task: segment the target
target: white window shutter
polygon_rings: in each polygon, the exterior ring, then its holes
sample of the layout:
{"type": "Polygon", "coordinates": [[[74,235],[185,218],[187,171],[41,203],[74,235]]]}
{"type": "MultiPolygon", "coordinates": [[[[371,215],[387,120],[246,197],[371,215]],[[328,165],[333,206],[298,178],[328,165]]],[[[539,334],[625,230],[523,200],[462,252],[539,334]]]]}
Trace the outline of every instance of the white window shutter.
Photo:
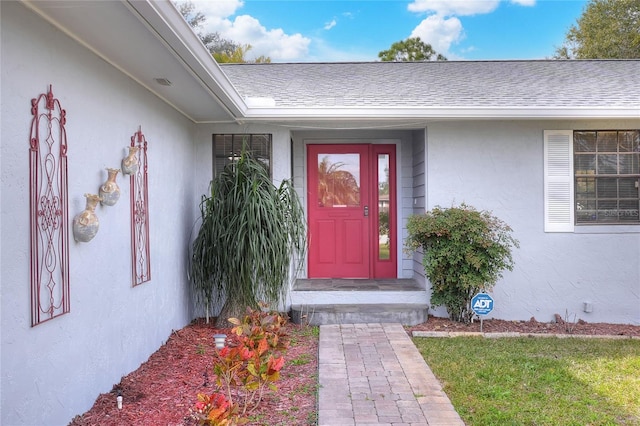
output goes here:
{"type": "Polygon", "coordinates": [[[574,232],[574,190],[573,167],[573,131],[555,130],[557,131],[544,131],[544,208],[545,232],[574,232]]]}

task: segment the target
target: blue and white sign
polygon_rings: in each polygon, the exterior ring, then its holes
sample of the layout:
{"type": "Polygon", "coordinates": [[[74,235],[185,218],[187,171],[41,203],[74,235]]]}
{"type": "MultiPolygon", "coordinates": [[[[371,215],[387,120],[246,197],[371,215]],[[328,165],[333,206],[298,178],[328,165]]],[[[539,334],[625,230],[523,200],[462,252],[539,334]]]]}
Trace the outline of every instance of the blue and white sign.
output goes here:
{"type": "Polygon", "coordinates": [[[491,296],[485,293],[478,293],[472,298],[471,303],[471,307],[474,312],[478,315],[486,315],[490,313],[493,309],[494,301],[491,296]]]}

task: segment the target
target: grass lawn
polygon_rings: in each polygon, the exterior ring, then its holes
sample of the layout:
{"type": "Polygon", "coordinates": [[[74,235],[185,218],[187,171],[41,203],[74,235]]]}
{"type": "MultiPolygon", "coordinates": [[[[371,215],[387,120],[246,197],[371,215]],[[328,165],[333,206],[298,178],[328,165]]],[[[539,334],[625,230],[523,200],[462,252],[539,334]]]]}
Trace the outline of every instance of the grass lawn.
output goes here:
{"type": "Polygon", "coordinates": [[[460,337],[456,338],[413,338],[415,343],[429,366],[441,382],[445,391],[463,420],[469,425],[640,425],[640,340],[632,340],[533,338],[502,338],[496,339],[460,337]]]}

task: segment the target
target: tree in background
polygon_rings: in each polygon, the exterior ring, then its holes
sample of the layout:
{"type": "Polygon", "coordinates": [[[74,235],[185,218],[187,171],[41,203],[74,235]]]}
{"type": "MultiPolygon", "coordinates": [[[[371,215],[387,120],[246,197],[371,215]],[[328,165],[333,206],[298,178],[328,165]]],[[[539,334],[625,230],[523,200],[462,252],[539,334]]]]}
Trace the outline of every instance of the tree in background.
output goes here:
{"type": "Polygon", "coordinates": [[[240,47],[239,44],[227,39],[225,39],[217,32],[213,32],[206,33],[202,31],[202,27],[207,17],[201,12],[195,10],[195,6],[191,1],[177,4],[176,2],[175,4],[181,14],[186,21],[196,32],[198,36],[210,52],[211,54],[234,51],[240,47]]]}
{"type": "Polygon", "coordinates": [[[196,32],[198,36],[217,62],[220,63],[245,63],[249,62],[262,63],[267,63],[272,62],[270,58],[263,55],[250,62],[245,56],[247,52],[251,49],[251,45],[242,45],[231,40],[226,39],[221,36],[219,32],[204,32],[202,28],[207,17],[200,11],[196,11],[195,6],[191,1],[180,3],[174,3],[185,20],[196,32]]]}
{"type": "Polygon", "coordinates": [[[430,44],[424,43],[418,36],[401,41],[396,42],[391,45],[390,49],[379,52],[378,57],[383,61],[399,62],[402,61],[446,61],[447,58],[436,52],[430,44]]]}
{"type": "Polygon", "coordinates": [[[214,59],[219,63],[270,63],[271,59],[263,55],[251,61],[246,58],[246,54],[252,47],[250,44],[237,46],[233,51],[215,52],[213,54],[214,59]]]}
{"type": "Polygon", "coordinates": [[[359,205],[360,201],[360,189],[357,181],[353,174],[346,170],[341,170],[345,163],[331,163],[328,157],[324,157],[318,167],[318,201],[323,206],[343,205],[350,206],[359,205]]]}
{"type": "Polygon", "coordinates": [[[564,44],[555,51],[554,59],[625,59],[640,58],[640,0],[590,0],[576,24],[571,26],[566,34],[564,44]]]}

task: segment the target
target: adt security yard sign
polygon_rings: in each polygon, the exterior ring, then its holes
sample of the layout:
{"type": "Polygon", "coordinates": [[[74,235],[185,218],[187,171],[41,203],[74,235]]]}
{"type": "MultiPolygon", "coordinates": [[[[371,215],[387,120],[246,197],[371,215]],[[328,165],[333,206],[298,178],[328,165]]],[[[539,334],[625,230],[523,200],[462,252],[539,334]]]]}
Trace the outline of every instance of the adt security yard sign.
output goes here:
{"type": "Polygon", "coordinates": [[[490,313],[493,309],[494,301],[491,296],[485,293],[479,293],[473,297],[471,301],[471,306],[473,311],[478,315],[486,315],[490,313]]]}

